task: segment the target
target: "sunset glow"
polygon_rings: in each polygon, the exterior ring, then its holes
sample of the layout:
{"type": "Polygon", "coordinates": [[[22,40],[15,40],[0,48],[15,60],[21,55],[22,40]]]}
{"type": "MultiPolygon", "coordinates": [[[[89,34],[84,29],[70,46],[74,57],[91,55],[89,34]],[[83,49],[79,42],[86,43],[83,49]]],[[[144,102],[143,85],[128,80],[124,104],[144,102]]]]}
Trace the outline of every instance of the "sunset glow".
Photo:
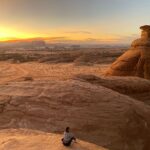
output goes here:
{"type": "Polygon", "coordinates": [[[45,1],[37,0],[0,0],[0,24],[1,22],[0,31],[0,41],[12,40],[16,39],[39,38],[39,37],[44,39],[47,38],[52,39],[57,38],[61,41],[73,41],[101,43],[113,42],[117,43],[122,42],[128,43],[129,42],[136,37],[138,37],[138,26],[145,24],[149,24],[149,16],[145,14],[150,13],[150,0],[144,0],[143,1],[137,0],[133,0],[132,2],[129,0],[124,1],[120,0],[92,0],[75,0],[43,0],[45,1]]]}
{"type": "Polygon", "coordinates": [[[23,39],[37,37],[35,36],[38,36],[33,34],[20,32],[16,30],[10,28],[0,27],[0,41],[4,41],[18,39],[23,39]]]}

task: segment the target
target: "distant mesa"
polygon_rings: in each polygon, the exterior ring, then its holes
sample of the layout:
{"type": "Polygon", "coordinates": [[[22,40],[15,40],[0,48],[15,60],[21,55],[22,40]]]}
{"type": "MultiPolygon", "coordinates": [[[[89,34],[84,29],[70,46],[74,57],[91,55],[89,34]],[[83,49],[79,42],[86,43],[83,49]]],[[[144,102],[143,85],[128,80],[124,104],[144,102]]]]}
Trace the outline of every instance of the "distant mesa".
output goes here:
{"type": "Polygon", "coordinates": [[[41,47],[45,47],[46,45],[45,41],[41,40],[40,40],[35,41],[37,40],[31,42],[32,46],[38,47],[37,46],[41,47]]]}
{"type": "Polygon", "coordinates": [[[20,40],[12,41],[13,40],[2,42],[0,44],[0,48],[5,48],[19,50],[25,50],[23,49],[27,50],[32,49],[36,50],[45,49],[46,45],[46,42],[44,40],[32,39],[22,39],[24,40],[20,40]]]}
{"type": "Polygon", "coordinates": [[[145,25],[140,27],[141,31],[142,30],[141,38],[138,39],[132,42],[134,43],[131,44],[131,48],[127,51],[114,62],[108,70],[107,69],[106,75],[115,76],[136,76],[141,77],[146,79],[150,79],[150,25],[145,25]]]}

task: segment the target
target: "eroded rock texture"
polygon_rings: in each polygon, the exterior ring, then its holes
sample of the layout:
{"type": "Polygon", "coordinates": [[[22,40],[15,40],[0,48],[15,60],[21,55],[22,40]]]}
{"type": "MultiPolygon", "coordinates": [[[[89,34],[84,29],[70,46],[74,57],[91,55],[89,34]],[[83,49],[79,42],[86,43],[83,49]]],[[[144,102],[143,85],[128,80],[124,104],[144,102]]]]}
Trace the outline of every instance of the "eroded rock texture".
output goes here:
{"type": "Polygon", "coordinates": [[[69,80],[67,81],[31,81],[11,83],[7,85],[0,85],[0,129],[5,129],[16,128],[14,129],[23,128],[51,132],[56,133],[54,132],[62,133],[66,126],[70,126],[74,132],[77,137],[86,141],[92,142],[96,144],[107,148],[111,150],[148,150],[150,147],[150,117],[150,107],[144,103],[114,91],[105,87],[75,80],[69,80]]]}
{"type": "Polygon", "coordinates": [[[106,73],[106,75],[120,76],[138,76],[143,78],[150,79],[150,26],[148,25],[146,25],[139,28],[143,31],[142,32],[141,38],[134,41],[133,42],[130,49],[126,52],[120,57],[116,60],[108,70],[106,73]]]}
{"type": "Polygon", "coordinates": [[[111,89],[120,93],[123,94],[127,95],[137,100],[144,102],[146,104],[150,105],[150,82],[149,80],[137,77],[120,77],[112,76],[106,77],[100,76],[102,77],[93,75],[92,75],[79,74],[74,76],[74,79],[82,81],[91,83],[91,84],[103,86],[107,88],[111,89]]]}

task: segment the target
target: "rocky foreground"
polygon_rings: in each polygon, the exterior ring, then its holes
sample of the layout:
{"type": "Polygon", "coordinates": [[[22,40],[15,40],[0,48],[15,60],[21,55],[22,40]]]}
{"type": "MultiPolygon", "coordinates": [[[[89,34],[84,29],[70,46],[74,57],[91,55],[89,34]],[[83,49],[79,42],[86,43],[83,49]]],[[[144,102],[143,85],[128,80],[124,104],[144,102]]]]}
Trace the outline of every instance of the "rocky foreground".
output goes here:
{"type": "Polygon", "coordinates": [[[1,130],[0,133],[0,150],[107,150],[103,148],[90,143],[78,140],[77,143],[72,144],[69,148],[62,145],[60,141],[61,141],[62,135],[46,133],[37,131],[30,130],[26,130],[20,129],[18,130],[11,129],[7,130],[1,130]]]}
{"type": "MultiPolygon", "coordinates": [[[[73,80],[61,81],[28,81],[14,82],[3,85],[0,85],[0,129],[9,129],[13,128],[17,129],[22,128],[37,130],[54,133],[62,133],[66,126],[70,126],[77,137],[85,141],[94,143],[97,145],[105,147],[111,150],[146,150],[150,149],[150,118],[149,120],[150,112],[150,106],[145,103],[119,92],[119,87],[116,91],[106,82],[111,82],[109,81],[105,82],[106,86],[98,84],[89,83],[89,81],[84,81],[78,78],[73,80]]],[[[31,142],[31,146],[34,146],[35,144],[31,142]]],[[[132,88],[137,87],[137,83],[136,86],[132,86],[132,88]]],[[[132,85],[136,83],[135,80],[132,85]]]]}

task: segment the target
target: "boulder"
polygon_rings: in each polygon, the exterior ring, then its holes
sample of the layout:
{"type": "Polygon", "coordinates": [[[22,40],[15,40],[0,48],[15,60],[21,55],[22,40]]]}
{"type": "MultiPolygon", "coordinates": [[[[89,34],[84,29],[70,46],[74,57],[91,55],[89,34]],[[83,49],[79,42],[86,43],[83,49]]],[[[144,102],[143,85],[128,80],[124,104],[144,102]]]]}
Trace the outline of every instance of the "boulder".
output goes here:
{"type": "Polygon", "coordinates": [[[78,74],[74,76],[73,79],[79,80],[83,82],[88,82],[92,84],[97,85],[103,86],[107,88],[111,89],[120,93],[123,94],[127,95],[137,100],[144,102],[146,104],[150,105],[150,82],[149,80],[137,77],[127,77],[111,76],[107,77],[101,76],[97,76],[90,74],[78,74]]]}

